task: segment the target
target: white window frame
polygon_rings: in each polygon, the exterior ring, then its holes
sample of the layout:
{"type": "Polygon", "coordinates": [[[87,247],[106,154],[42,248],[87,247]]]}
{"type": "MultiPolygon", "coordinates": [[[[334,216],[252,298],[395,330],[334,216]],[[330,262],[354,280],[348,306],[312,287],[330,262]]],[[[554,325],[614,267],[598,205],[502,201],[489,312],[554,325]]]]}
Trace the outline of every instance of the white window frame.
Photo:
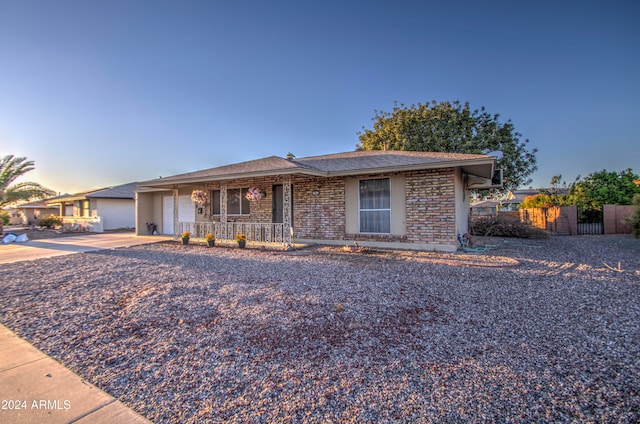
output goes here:
{"type": "Polygon", "coordinates": [[[383,177],[379,178],[373,178],[359,179],[357,188],[358,196],[358,201],[357,205],[358,209],[358,234],[380,234],[385,235],[392,234],[392,208],[391,210],[392,202],[392,186],[390,177],[383,177]],[[386,180],[388,184],[389,192],[389,208],[364,209],[361,208],[360,195],[360,184],[364,181],[371,181],[373,180],[386,180]],[[362,212],[389,212],[389,218],[388,225],[389,231],[387,232],[378,232],[362,231],[361,216],[362,212]]]}

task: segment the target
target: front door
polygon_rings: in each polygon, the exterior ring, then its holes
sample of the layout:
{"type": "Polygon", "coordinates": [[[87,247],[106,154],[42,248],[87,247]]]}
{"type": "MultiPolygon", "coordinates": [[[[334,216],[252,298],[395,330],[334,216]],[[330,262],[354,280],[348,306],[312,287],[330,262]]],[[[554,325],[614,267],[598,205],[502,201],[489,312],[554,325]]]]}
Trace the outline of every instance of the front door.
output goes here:
{"type": "Polygon", "coordinates": [[[283,216],[283,185],[274,185],[272,189],[272,223],[284,223],[283,216]]]}
{"type": "MultiPolygon", "coordinates": [[[[190,195],[182,195],[178,197],[178,222],[187,222],[191,223],[195,221],[195,207],[190,195]]],[[[163,234],[173,235],[174,229],[173,230],[174,213],[173,196],[163,196],[163,223],[162,228],[163,234]]]]}
{"type": "MultiPolygon", "coordinates": [[[[284,223],[284,207],[283,184],[273,185],[272,192],[272,223],[284,223]]],[[[293,216],[294,212],[293,207],[293,186],[291,186],[290,199],[291,218],[292,220],[291,224],[293,227],[293,216]]]]}

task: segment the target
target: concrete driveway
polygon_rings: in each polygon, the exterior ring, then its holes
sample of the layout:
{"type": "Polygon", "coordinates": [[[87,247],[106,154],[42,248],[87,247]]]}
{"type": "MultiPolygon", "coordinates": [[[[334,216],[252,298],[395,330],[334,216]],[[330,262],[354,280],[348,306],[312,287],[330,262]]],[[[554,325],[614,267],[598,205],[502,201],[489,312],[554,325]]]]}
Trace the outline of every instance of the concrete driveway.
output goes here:
{"type": "Polygon", "coordinates": [[[132,233],[103,233],[101,234],[88,234],[50,239],[32,240],[22,243],[0,244],[0,264],[32,260],[37,259],[106,249],[111,249],[158,242],[172,239],[170,237],[164,236],[137,236],[132,233]]]}

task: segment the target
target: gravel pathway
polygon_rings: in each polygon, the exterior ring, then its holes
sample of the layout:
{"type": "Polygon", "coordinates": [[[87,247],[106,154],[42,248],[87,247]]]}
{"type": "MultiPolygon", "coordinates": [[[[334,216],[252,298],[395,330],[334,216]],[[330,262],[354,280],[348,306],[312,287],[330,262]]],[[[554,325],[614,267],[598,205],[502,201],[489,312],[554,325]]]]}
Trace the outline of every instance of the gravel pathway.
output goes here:
{"type": "Polygon", "coordinates": [[[156,423],[227,422],[637,422],[640,418],[640,240],[617,236],[579,236],[501,243],[495,250],[478,254],[447,254],[394,251],[345,252],[338,248],[317,247],[292,253],[216,248],[168,243],[42,259],[31,263],[1,265],[0,321],[50,355],[156,423]]]}

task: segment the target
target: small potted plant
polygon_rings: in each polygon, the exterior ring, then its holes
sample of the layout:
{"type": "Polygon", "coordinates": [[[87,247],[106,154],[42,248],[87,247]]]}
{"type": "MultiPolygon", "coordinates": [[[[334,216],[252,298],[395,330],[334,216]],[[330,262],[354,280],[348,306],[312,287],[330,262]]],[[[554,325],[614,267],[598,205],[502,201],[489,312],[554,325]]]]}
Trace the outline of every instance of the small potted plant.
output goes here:
{"type": "Polygon", "coordinates": [[[181,234],[182,244],[185,245],[189,243],[189,239],[191,234],[191,232],[186,231],[181,234]]]}
{"type": "Polygon", "coordinates": [[[215,238],[213,234],[209,233],[205,235],[205,238],[207,242],[207,246],[210,247],[214,247],[215,245],[215,238]]]}
{"type": "Polygon", "coordinates": [[[235,238],[238,244],[239,248],[245,248],[246,244],[246,235],[241,233],[237,234],[236,234],[235,238]]]}

